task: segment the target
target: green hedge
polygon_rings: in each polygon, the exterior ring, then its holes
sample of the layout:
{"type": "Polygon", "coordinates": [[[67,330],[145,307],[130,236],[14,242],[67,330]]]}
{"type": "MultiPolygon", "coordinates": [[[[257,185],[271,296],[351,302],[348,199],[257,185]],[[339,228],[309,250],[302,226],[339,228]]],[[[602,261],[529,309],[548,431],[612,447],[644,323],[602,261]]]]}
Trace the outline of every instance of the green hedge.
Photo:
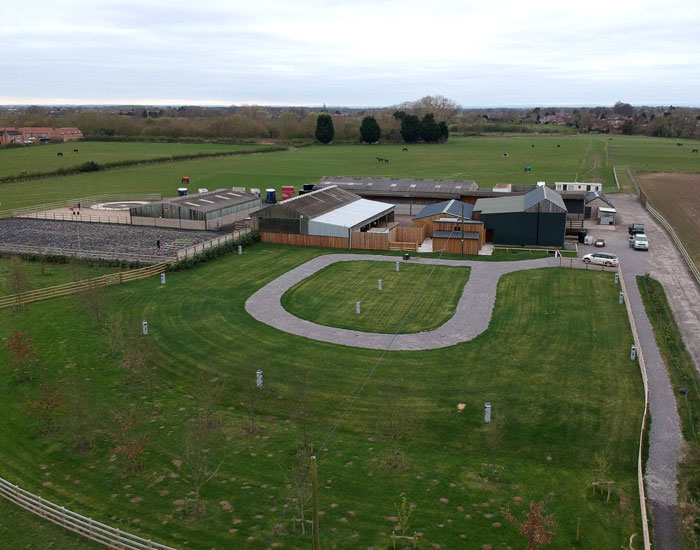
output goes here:
{"type": "Polygon", "coordinates": [[[182,271],[207,262],[235,251],[239,245],[247,246],[260,240],[260,235],[256,232],[252,232],[242,237],[233,240],[221,245],[207,249],[201,253],[189,258],[181,260],[169,266],[168,271],[182,271]]]}

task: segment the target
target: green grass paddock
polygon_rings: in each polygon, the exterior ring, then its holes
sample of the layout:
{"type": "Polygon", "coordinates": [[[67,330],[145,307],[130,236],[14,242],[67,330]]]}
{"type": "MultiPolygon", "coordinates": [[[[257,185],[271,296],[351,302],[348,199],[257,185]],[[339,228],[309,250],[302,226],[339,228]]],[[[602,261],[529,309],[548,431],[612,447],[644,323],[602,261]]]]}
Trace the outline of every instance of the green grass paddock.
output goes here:
{"type": "Polygon", "coordinates": [[[334,263],[296,285],[283,295],[282,304],[289,311],[300,318],[324,325],[376,333],[413,333],[434,330],[451,318],[469,276],[469,268],[421,265],[413,265],[403,262],[398,274],[392,262],[355,261],[334,263]],[[361,313],[357,315],[355,307],[357,301],[361,301],[361,313]],[[378,290],[378,279],[382,279],[382,291],[378,290]]]}
{"type": "Polygon", "coordinates": [[[219,153],[252,150],[261,146],[250,146],[215,144],[207,144],[128,142],[91,142],[87,141],[31,146],[19,148],[0,148],[0,177],[19,175],[24,170],[27,174],[49,172],[63,168],[77,168],[84,163],[90,161],[100,164],[123,161],[149,160],[180,155],[189,155],[219,153]],[[64,156],[57,156],[60,151],[64,156]],[[78,153],[73,152],[78,149],[78,153]]]}
{"type": "Polygon", "coordinates": [[[628,165],[634,172],[669,172],[692,173],[700,172],[700,154],[691,151],[699,147],[700,141],[687,139],[653,138],[638,136],[616,136],[607,144],[608,150],[608,162],[610,166],[617,165],[628,165]],[[683,143],[682,147],[676,144],[683,143]]]}
{"type": "MultiPolygon", "coordinates": [[[[319,254],[318,250],[258,245],[185,272],[169,274],[165,286],[156,277],[107,289],[108,311],[138,331],[144,318],[150,323],[148,341],[158,363],[157,410],[152,413],[147,385],[139,373],[133,385],[126,385],[120,357],[108,351],[109,326],[100,327],[71,297],[30,304],[22,312],[0,311],[0,441],[0,476],[82,514],[180,548],[263,548],[290,494],[288,473],[296,443],[302,439],[302,394],[306,394],[308,436],[319,455],[321,534],[324,547],[386,548],[402,492],[416,507],[409,528],[421,532],[420,549],[438,542],[443,548],[524,545],[515,527],[502,519],[499,509],[507,506],[522,517],[530,500],[543,501],[559,522],[551,549],[571,549],[580,517],[583,549],[615,548],[626,544],[633,532],[641,533],[636,478],[637,439],[643,404],[643,391],[638,369],[627,357],[632,338],[611,274],[548,268],[509,274],[500,281],[491,327],[474,341],[439,350],[387,353],[348,414],[323,449],[318,449],[380,356],[377,350],[352,349],[286,334],[254,321],[244,310],[245,300],[264,284],[319,254]],[[215,408],[222,430],[209,451],[210,465],[222,464],[217,476],[202,491],[207,513],[197,521],[183,517],[181,502],[193,488],[173,461],[182,456],[183,426],[204,407],[208,388],[223,388],[215,408]],[[48,436],[40,435],[35,419],[27,417],[27,399],[38,394],[40,383],[82,382],[97,443],[92,453],[74,452],[69,429],[48,436]],[[104,431],[111,428],[111,411],[141,410],[142,432],[151,434],[142,471],[132,475],[113,457],[104,431]],[[34,383],[15,383],[4,344],[15,326],[39,343],[42,369],[34,383]],[[391,469],[391,454],[381,426],[391,411],[406,418],[410,427],[399,444],[405,468],[391,469]],[[610,503],[591,493],[595,452],[609,455],[616,490],[610,503]],[[248,384],[255,368],[264,369],[265,387],[255,404],[256,432],[246,433],[248,384]],[[484,401],[493,403],[493,422],[485,427],[482,418],[484,401]],[[482,464],[498,464],[504,468],[495,472],[482,464]],[[457,412],[457,403],[466,403],[464,413],[457,412]]],[[[281,549],[307,547],[310,539],[292,531],[289,520],[275,539],[281,549]]],[[[30,535],[3,527],[7,547],[24,547],[30,535]]],[[[58,536],[36,530],[42,543],[58,536]]],[[[62,420],[71,416],[73,409],[64,409],[62,420]]]]}

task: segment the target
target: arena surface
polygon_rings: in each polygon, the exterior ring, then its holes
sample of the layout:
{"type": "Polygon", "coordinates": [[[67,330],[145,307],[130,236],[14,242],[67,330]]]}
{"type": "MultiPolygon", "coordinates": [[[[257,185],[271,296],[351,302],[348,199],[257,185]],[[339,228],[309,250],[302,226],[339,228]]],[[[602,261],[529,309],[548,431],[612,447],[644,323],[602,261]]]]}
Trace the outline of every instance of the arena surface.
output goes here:
{"type": "Polygon", "coordinates": [[[161,261],[175,258],[178,250],[213,239],[228,232],[198,231],[101,223],[76,223],[24,218],[0,219],[0,252],[34,252],[39,248],[45,253],[58,253],[92,257],[119,258],[128,260],[161,261]],[[161,243],[160,251],[156,244],[159,239],[161,243]]]}

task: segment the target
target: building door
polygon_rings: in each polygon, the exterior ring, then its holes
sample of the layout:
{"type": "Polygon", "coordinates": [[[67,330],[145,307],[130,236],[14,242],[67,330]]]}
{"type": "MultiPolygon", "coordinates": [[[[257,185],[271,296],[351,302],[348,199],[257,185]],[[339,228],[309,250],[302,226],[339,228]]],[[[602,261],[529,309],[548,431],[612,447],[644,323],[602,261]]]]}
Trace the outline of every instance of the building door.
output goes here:
{"type": "Polygon", "coordinates": [[[584,219],[589,220],[587,219],[591,219],[591,215],[592,207],[585,207],[584,214],[584,219]]]}
{"type": "Polygon", "coordinates": [[[494,239],[494,230],[492,229],[486,229],[485,236],[485,242],[492,243],[493,243],[494,239]]]}

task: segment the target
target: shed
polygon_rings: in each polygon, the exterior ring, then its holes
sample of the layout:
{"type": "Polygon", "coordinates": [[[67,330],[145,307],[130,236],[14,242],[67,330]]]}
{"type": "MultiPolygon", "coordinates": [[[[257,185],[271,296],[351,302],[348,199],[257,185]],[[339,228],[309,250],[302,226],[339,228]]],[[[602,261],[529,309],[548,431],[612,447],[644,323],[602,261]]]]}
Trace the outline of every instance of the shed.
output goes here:
{"type": "Polygon", "coordinates": [[[465,254],[476,255],[483,246],[485,242],[485,230],[483,222],[456,218],[446,218],[437,219],[433,221],[433,251],[444,251],[453,254],[465,254]]]}
{"type": "Polygon", "coordinates": [[[233,188],[236,190],[220,189],[213,191],[175,197],[130,208],[131,221],[133,225],[144,225],[162,227],[171,227],[200,230],[217,230],[224,226],[233,224],[246,218],[261,207],[261,202],[258,196],[241,192],[240,188],[233,188]]]}
{"type": "Polygon", "coordinates": [[[614,204],[604,195],[596,191],[587,194],[584,200],[585,204],[585,219],[598,219],[598,211],[600,207],[609,208],[614,208],[614,204]]]}
{"type": "Polygon", "coordinates": [[[604,207],[598,207],[598,223],[601,225],[614,225],[616,221],[616,211],[614,208],[604,207]]]}

